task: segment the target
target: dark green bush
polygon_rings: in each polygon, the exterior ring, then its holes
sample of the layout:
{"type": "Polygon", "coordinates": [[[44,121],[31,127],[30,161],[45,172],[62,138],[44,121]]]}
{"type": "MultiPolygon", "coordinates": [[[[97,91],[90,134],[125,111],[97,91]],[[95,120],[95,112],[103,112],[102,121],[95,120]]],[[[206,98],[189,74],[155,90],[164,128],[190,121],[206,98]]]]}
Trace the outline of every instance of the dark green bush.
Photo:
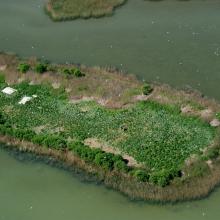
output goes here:
{"type": "Polygon", "coordinates": [[[2,125],[6,123],[6,120],[3,114],[0,112],[0,125],[2,125]]]}
{"type": "Polygon", "coordinates": [[[32,141],[34,144],[43,145],[44,139],[47,137],[45,135],[37,134],[39,135],[35,135],[32,140],[32,141]]]}
{"type": "Polygon", "coordinates": [[[99,166],[106,170],[111,170],[116,169],[122,171],[128,171],[127,163],[128,162],[124,160],[122,156],[118,155],[115,155],[111,153],[107,153],[101,150],[102,149],[97,149],[89,148],[91,147],[85,145],[81,142],[72,142],[68,144],[68,149],[71,150],[84,160],[90,162],[94,163],[99,166]]]}
{"type": "Polygon", "coordinates": [[[0,84],[6,83],[5,82],[5,75],[0,72],[0,84]]]}
{"type": "Polygon", "coordinates": [[[143,182],[147,182],[149,179],[149,173],[148,175],[147,171],[139,169],[137,170],[135,170],[133,176],[135,176],[139,181],[143,182]]]}
{"type": "Polygon", "coordinates": [[[169,173],[167,171],[163,170],[155,172],[154,172],[150,175],[149,180],[152,183],[160,186],[163,187],[169,184],[171,178],[169,173]]]}
{"type": "Polygon", "coordinates": [[[19,72],[26,73],[28,70],[29,72],[30,66],[30,65],[26,63],[20,63],[17,68],[19,72]]]}
{"type": "Polygon", "coordinates": [[[77,77],[81,77],[85,76],[85,74],[81,72],[78,68],[74,68],[70,69],[69,68],[66,68],[62,69],[62,72],[66,75],[71,75],[77,77]]]}
{"type": "Polygon", "coordinates": [[[83,77],[86,75],[80,71],[80,70],[76,68],[77,69],[71,69],[71,72],[74,76],[79,77],[83,77]]]}
{"type": "Polygon", "coordinates": [[[71,73],[70,69],[66,68],[65,68],[61,71],[66,75],[71,75],[71,73]]]}
{"type": "Polygon", "coordinates": [[[129,172],[127,171],[129,170],[127,165],[125,161],[119,160],[118,160],[114,162],[114,168],[117,170],[125,172],[129,172]]]}
{"type": "Polygon", "coordinates": [[[65,139],[64,138],[57,135],[47,135],[45,139],[43,141],[43,145],[49,148],[62,149],[66,148],[67,147],[67,143],[65,139]]]}
{"type": "Polygon", "coordinates": [[[115,155],[108,153],[101,152],[103,153],[100,153],[96,154],[94,162],[96,163],[94,164],[101,166],[103,169],[108,170],[113,170],[114,166],[113,156],[115,155]]]}
{"type": "Polygon", "coordinates": [[[143,87],[142,91],[144,95],[149,95],[153,90],[152,86],[146,83],[145,84],[143,87]]]}
{"type": "Polygon", "coordinates": [[[47,64],[46,64],[41,63],[37,64],[35,68],[36,72],[41,73],[43,73],[47,71],[47,64]]]}
{"type": "Polygon", "coordinates": [[[13,136],[21,140],[23,140],[32,141],[32,140],[36,134],[34,134],[36,133],[30,130],[24,129],[14,129],[13,132],[13,136]]]}

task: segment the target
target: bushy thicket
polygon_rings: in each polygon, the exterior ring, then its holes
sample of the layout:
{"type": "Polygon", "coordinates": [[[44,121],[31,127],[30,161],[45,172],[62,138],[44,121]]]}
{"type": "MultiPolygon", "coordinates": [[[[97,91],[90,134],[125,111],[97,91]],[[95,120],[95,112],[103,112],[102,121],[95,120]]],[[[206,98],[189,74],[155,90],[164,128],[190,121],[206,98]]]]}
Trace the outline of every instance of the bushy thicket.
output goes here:
{"type": "Polygon", "coordinates": [[[27,63],[20,63],[17,68],[19,72],[25,73],[30,70],[31,66],[27,63]]]}
{"type": "Polygon", "coordinates": [[[149,84],[145,83],[142,89],[143,94],[145,95],[149,95],[153,90],[152,86],[149,84]]]}
{"type": "Polygon", "coordinates": [[[5,77],[0,71],[0,84],[6,83],[5,82],[5,77]]]}
{"type": "Polygon", "coordinates": [[[84,77],[85,75],[85,73],[83,73],[77,68],[68,69],[70,68],[64,68],[62,71],[65,75],[70,76],[80,77],[84,77]]]}
{"type": "Polygon", "coordinates": [[[41,73],[42,73],[46,72],[48,67],[47,64],[42,63],[38,63],[35,67],[36,72],[41,73]]]}
{"type": "Polygon", "coordinates": [[[69,150],[71,150],[73,151],[80,157],[84,160],[90,162],[91,162],[101,167],[106,170],[110,170],[110,171],[114,169],[122,171],[128,171],[127,161],[123,159],[123,157],[119,155],[117,155],[110,153],[105,152],[100,149],[92,148],[83,144],[82,142],[71,142],[68,146],[69,150]]]}

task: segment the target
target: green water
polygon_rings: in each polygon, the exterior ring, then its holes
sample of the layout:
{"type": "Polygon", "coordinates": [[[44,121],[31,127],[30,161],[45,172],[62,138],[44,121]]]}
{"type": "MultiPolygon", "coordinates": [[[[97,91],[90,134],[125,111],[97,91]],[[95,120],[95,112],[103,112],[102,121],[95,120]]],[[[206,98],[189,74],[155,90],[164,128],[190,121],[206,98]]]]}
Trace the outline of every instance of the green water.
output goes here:
{"type": "Polygon", "coordinates": [[[84,220],[88,219],[93,220],[110,220],[114,219],[123,220],[145,219],[166,220],[183,220],[187,219],[192,220],[202,219],[217,220],[219,219],[220,190],[217,190],[211,197],[201,201],[196,201],[173,205],[155,205],[144,203],[132,202],[123,196],[116,192],[109,190],[102,186],[98,186],[81,182],[65,171],[58,169],[39,163],[19,161],[4,151],[0,150],[0,220],[37,220],[41,219],[50,220],[70,220],[68,219],[84,220]]]}
{"type": "MultiPolygon", "coordinates": [[[[36,56],[48,59],[55,62],[67,62],[82,63],[90,65],[115,66],[125,71],[136,74],[139,78],[151,81],[158,81],[165,82],[178,87],[184,87],[188,85],[200,90],[208,96],[220,99],[219,87],[220,73],[220,0],[195,0],[183,2],[168,0],[157,2],[149,2],[141,0],[129,0],[128,4],[117,10],[114,16],[102,19],[80,20],[62,23],[53,23],[44,13],[42,8],[45,0],[0,0],[0,50],[15,52],[22,56],[36,56]]],[[[219,219],[220,190],[216,190],[209,198],[199,201],[174,205],[151,205],[144,203],[134,203],[117,193],[100,186],[80,182],[77,178],[64,171],[38,163],[19,161],[0,149],[0,220],[20,220],[49,219],[104,220],[112,219],[127,220],[133,219],[166,220],[204,219],[215,220],[219,219]]]]}
{"type": "Polygon", "coordinates": [[[150,81],[155,80],[165,82],[180,87],[187,85],[199,89],[207,95],[220,99],[219,87],[220,77],[220,0],[196,0],[186,1],[166,0],[158,2],[152,2],[141,0],[129,0],[128,4],[117,10],[114,16],[102,19],[80,20],[58,23],[54,23],[44,14],[43,7],[45,0],[0,0],[0,50],[10,51],[15,52],[23,56],[33,56],[44,57],[50,60],[60,62],[68,62],[83,63],[89,65],[115,66],[150,81]]]}

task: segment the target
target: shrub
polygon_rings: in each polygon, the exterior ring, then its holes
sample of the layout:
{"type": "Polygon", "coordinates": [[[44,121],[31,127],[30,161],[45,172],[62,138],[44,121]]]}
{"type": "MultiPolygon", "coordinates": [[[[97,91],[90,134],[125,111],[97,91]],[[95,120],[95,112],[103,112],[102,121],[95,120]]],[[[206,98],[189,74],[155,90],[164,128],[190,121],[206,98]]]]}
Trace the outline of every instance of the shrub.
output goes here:
{"type": "Polygon", "coordinates": [[[89,162],[92,162],[106,170],[113,170],[114,168],[121,171],[128,171],[127,162],[119,155],[115,155],[111,153],[107,153],[103,151],[100,149],[93,149],[88,146],[85,145],[81,142],[72,142],[68,144],[68,148],[69,150],[73,150],[74,152],[75,153],[83,159],[89,162]]]}
{"type": "Polygon", "coordinates": [[[1,112],[0,113],[0,125],[6,124],[4,123],[6,122],[5,118],[1,112]]]}
{"type": "Polygon", "coordinates": [[[84,77],[85,75],[85,74],[81,72],[78,68],[74,69],[71,69],[71,74],[72,74],[77,77],[84,77]]]}
{"type": "Polygon", "coordinates": [[[66,68],[65,68],[61,71],[66,75],[71,75],[71,73],[70,69],[66,68]]]}
{"type": "Polygon", "coordinates": [[[43,145],[43,142],[46,137],[45,135],[35,135],[32,140],[32,141],[34,144],[43,145]]]}
{"type": "Polygon", "coordinates": [[[45,139],[43,141],[43,145],[44,145],[49,148],[62,149],[66,148],[67,147],[67,143],[65,139],[64,138],[57,135],[47,135],[45,139]]]}
{"type": "Polygon", "coordinates": [[[153,90],[153,88],[151,87],[152,86],[146,83],[143,87],[143,90],[142,91],[144,95],[149,95],[153,90]]]}
{"type": "Polygon", "coordinates": [[[109,153],[105,153],[104,152],[96,154],[94,162],[96,162],[94,163],[102,167],[103,169],[108,170],[113,170],[114,166],[114,162],[113,160],[114,154],[109,153]]]}
{"type": "Polygon", "coordinates": [[[138,169],[139,170],[135,170],[133,176],[135,176],[139,181],[144,182],[145,182],[149,180],[149,173],[148,175],[147,171],[138,169]]]}
{"type": "Polygon", "coordinates": [[[163,187],[169,184],[170,180],[170,175],[167,171],[163,170],[155,172],[154,172],[150,175],[149,180],[152,183],[160,186],[163,187]]]}
{"type": "Polygon", "coordinates": [[[41,73],[43,73],[47,71],[47,64],[46,64],[41,63],[37,64],[35,68],[36,72],[41,73]]]}
{"type": "Polygon", "coordinates": [[[5,77],[0,71],[0,84],[6,83],[5,82],[5,77]]]}
{"type": "Polygon", "coordinates": [[[30,66],[30,65],[26,63],[20,63],[17,68],[19,72],[26,73],[28,70],[29,72],[30,66]]]}
{"type": "Polygon", "coordinates": [[[125,161],[121,160],[118,160],[114,162],[114,168],[117,170],[125,172],[129,172],[127,171],[129,170],[127,165],[125,161]]]}
{"type": "Polygon", "coordinates": [[[24,129],[14,129],[13,132],[13,136],[21,140],[33,141],[31,140],[34,138],[35,134],[36,133],[30,130],[24,129]]]}

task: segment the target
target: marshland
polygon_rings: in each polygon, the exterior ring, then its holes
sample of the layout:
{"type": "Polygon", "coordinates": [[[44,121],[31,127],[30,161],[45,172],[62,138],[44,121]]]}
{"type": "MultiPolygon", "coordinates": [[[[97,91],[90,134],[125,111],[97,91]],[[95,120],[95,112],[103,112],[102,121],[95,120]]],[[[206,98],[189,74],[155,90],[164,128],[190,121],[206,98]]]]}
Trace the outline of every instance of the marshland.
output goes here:
{"type": "MultiPolygon", "coordinates": [[[[13,16],[17,18],[8,26],[1,21],[1,49],[6,52],[17,52],[22,58],[12,55],[1,54],[1,90],[7,87],[14,88],[16,92],[10,96],[1,93],[1,132],[5,135],[1,137],[1,142],[7,143],[7,148],[2,151],[3,159],[8,160],[7,152],[22,162],[11,159],[11,163],[21,164],[32,168],[37,164],[44,170],[70,175],[64,171],[46,166],[40,162],[35,163],[34,157],[35,153],[75,164],[82,175],[92,173],[92,182],[102,183],[123,193],[131,198],[162,201],[198,198],[207,196],[219,182],[218,149],[219,94],[218,89],[218,39],[216,38],[218,30],[218,2],[203,1],[198,8],[198,2],[192,1],[188,2],[165,1],[157,2],[139,1],[129,1],[119,9],[112,16],[99,19],[79,20],[62,23],[53,23],[43,10],[45,0],[37,4],[22,0],[24,4],[13,8],[14,12],[9,18],[6,11],[12,8],[13,1],[1,2],[2,17],[12,21],[13,16]],[[12,145],[18,146],[23,153],[13,152],[12,145]],[[26,22],[23,18],[31,12],[34,16],[26,22]],[[18,103],[25,97],[31,100],[23,105],[18,103]],[[126,71],[137,75],[138,79],[131,75],[126,75],[126,71]],[[146,187],[152,192],[150,196],[145,193],[146,187]],[[96,33],[86,27],[96,27],[96,33]],[[139,17],[132,15],[131,11],[138,13],[139,17]],[[129,24],[125,18],[134,19],[129,24]],[[171,16],[177,16],[175,22],[171,16]],[[124,23],[124,29],[118,29],[124,23]],[[91,34],[90,40],[85,36],[91,34]],[[100,65],[103,67],[87,67],[100,65]],[[193,8],[199,13],[193,13],[193,8]],[[55,48],[60,51],[55,54],[55,48]],[[13,34],[15,30],[20,34],[13,34]],[[62,36],[65,40],[61,43],[62,36]],[[28,7],[29,13],[25,13],[28,7]],[[163,83],[169,83],[171,87],[163,83]],[[22,40],[25,35],[26,41],[22,40]],[[126,36],[123,40],[118,40],[126,36]],[[52,62],[47,62],[47,58],[52,62]]],[[[202,202],[187,203],[186,207],[198,206],[189,215],[207,216],[211,209],[213,219],[218,217],[216,206],[203,210],[202,202]]],[[[21,206],[17,211],[22,217],[34,211],[34,206],[30,205],[27,212],[22,212],[21,206]]],[[[141,209],[142,204],[125,202],[125,198],[118,195],[123,203],[141,209]]],[[[160,206],[145,205],[142,214],[146,208],[164,209],[160,206]]],[[[214,192],[207,200],[211,203],[218,193],[214,192]]],[[[169,210],[168,217],[174,216],[175,210],[169,210]]],[[[173,205],[183,212],[183,206],[173,205]]],[[[66,211],[64,216],[69,216],[70,212],[66,211]]],[[[116,192],[106,190],[112,195],[116,192]]],[[[10,214],[5,210],[5,217],[10,214]]],[[[181,214],[177,216],[181,219],[181,214]]]]}

